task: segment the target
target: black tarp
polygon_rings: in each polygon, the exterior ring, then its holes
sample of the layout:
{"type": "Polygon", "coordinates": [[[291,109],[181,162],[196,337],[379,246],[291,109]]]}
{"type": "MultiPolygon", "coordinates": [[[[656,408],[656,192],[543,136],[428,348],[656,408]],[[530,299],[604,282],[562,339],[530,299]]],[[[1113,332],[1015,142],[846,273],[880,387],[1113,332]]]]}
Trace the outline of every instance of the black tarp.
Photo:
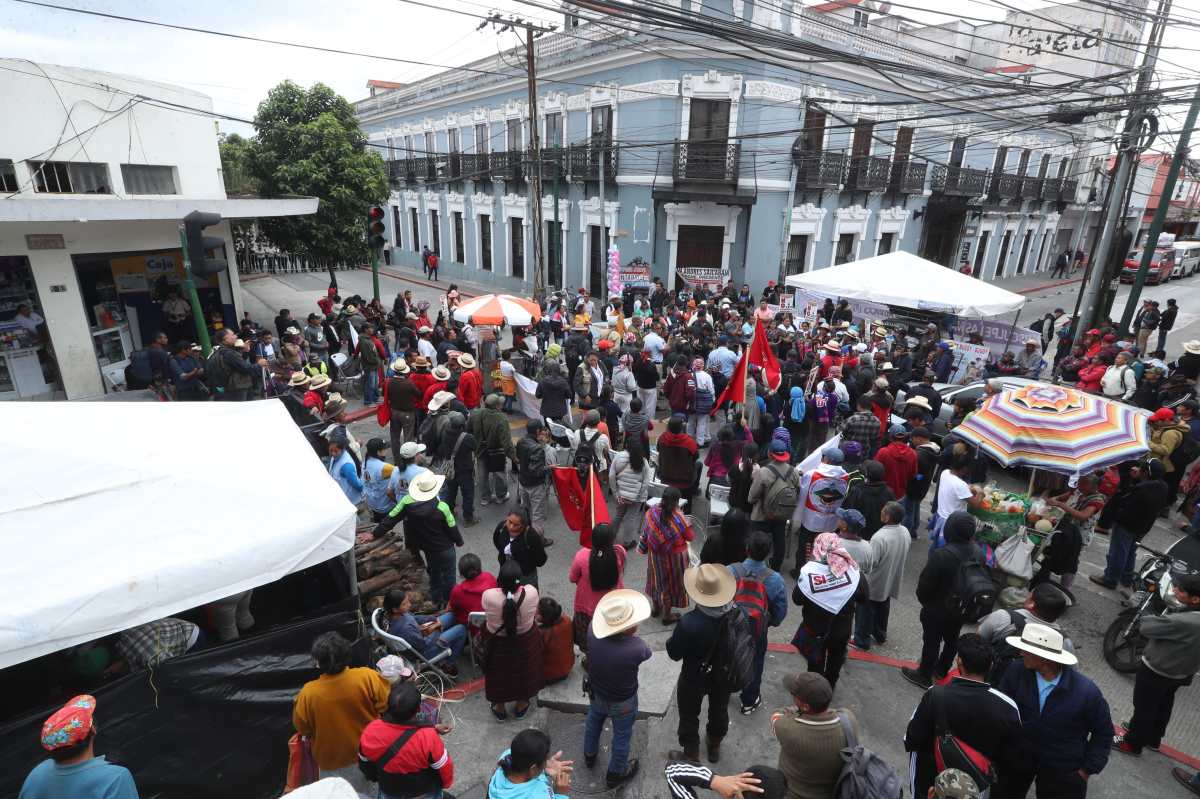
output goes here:
{"type": "MultiPolygon", "coordinates": [[[[354,640],[361,627],[353,596],[335,612],[271,629],[259,634],[169,660],[152,671],[135,672],[93,691],[97,699],[96,721],[98,730],[95,752],[131,770],[142,798],[235,797],[239,799],[268,799],[281,794],[288,756],[287,742],[293,731],[291,716],[293,699],[303,684],[317,676],[309,651],[315,636],[334,629],[354,640]]],[[[29,713],[0,727],[0,797],[16,797],[27,773],[46,756],[39,743],[40,727],[57,706],[29,713]]],[[[359,642],[356,661],[366,663],[365,642],[359,642]]]]}

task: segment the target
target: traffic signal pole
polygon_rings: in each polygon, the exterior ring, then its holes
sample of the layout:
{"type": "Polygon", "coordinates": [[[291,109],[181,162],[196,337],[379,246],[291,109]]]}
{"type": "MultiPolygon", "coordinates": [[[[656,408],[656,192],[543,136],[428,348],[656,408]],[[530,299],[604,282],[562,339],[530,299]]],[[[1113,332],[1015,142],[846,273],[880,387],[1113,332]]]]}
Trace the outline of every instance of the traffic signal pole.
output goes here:
{"type": "Polygon", "coordinates": [[[1137,274],[1127,299],[1120,323],[1120,329],[1127,332],[1137,309],[1141,291],[1145,283],[1158,241],[1164,225],[1180,170],[1187,157],[1190,135],[1200,114],[1200,86],[1194,95],[1184,124],[1178,136],[1176,149],[1163,184],[1157,207],[1142,250],[1142,255],[1137,274]]]}
{"type": "Polygon", "coordinates": [[[371,251],[371,264],[373,291],[373,299],[380,302],[380,282],[379,278],[380,260],[380,251],[372,246],[371,251]]]}
{"type": "Polygon", "coordinates": [[[197,342],[201,345],[203,354],[206,358],[210,355],[212,348],[192,274],[187,234],[185,224],[179,223],[179,233],[185,277],[183,287],[190,304],[196,330],[197,342]]]}

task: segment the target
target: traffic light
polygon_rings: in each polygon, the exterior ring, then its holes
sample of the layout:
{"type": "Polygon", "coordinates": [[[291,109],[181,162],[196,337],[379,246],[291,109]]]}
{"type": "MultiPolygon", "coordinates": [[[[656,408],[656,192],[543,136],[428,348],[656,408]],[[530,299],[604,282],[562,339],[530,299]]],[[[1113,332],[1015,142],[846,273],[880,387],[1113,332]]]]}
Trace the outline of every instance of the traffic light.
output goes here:
{"type": "Polygon", "coordinates": [[[385,245],[385,226],[383,221],[385,213],[382,207],[378,206],[371,206],[368,211],[367,236],[368,245],[373,250],[382,249],[385,245]]]}
{"type": "Polygon", "coordinates": [[[208,256],[209,251],[223,251],[225,241],[220,238],[203,235],[203,229],[219,224],[223,218],[219,214],[207,212],[193,211],[183,218],[184,232],[191,273],[196,276],[205,276],[219,273],[227,269],[227,262],[224,258],[208,256]]]}

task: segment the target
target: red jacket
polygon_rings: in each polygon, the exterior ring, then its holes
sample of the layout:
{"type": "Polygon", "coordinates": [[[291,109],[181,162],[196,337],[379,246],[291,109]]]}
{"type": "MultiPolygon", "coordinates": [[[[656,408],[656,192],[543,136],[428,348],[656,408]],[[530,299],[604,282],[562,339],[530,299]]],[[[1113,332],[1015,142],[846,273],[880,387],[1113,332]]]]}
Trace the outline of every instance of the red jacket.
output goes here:
{"type": "MultiPolygon", "coordinates": [[[[416,775],[426,770],[436,771],[443,789],[449,789],[453,783],[454,770],[453,763],[437,731],[431,725],[420,728],[390,760],[382,765],[382,771],[392,775],[416,775]]],[[[378,719],[369,723],[362,732],[359,744],[360,757],[369,760],[376,760],[382,757],[399,736],[414,725],[408,724],[394,724],[378,719]]]]}
{"type": "Polygon", "coordinates": [[[421,406],[423,410],[428,410],[429,404],[436,393],[446,390],[447,383],[443,381],[435,381],[426,388],[422,399],[421,406]]]}
{"type": "MultiPolygon", "coordinates": [[[[421,397],[424,397],[426,389],[437,381],[430,372],[424,372],[412,371],[408,379],[416,386],[421,397]]],[[[423,410],[426,406],[423,402],[420,406],[423,410]]]]}
{"type": "Polygon", "coordinates": [[[478,369],[467,369],[460,374],[457,396],[462,403],[469,409],[479,408],[482,398],[482,377],[478,369]]]}
{"type": "Polygon", "coordinates": [[[896,497],[906,496],[908,483],[914,478],[917,472],[917,461],[916,452],[905,443],[900,441],[893,441],[876,453],[875,460],[882,464],[885,470],[884,482],[892,491],[896,497]]]}
{"type": "Polygon", "coordinates": [[[669,407],[673,413],[690,413],[694,410],[695,404],[696,385],[694,376],[689,370],[678,374],[673,368],[664,382],[663,389],[668,401],[669,407]]]}
{"type": "Polygon", "coordinates": [[[692,437],[685,433],[674,434],[668,431],[663,433],[657,441],[657,448],[660,449],[665,446],[670,447],[682,447],[686,449],[694,456],[698,456],[698,447],[696,441],[692,437]]]}
{"type": "Polygon", "coordinates": [[[1101,389],[1101,380],[1107,368],[1102,364],[1094,366],[1088,366],[1079,370],[1080,381],[1075,385],[1078,389],[1092,393],[1099,393],[1101,389]]]}

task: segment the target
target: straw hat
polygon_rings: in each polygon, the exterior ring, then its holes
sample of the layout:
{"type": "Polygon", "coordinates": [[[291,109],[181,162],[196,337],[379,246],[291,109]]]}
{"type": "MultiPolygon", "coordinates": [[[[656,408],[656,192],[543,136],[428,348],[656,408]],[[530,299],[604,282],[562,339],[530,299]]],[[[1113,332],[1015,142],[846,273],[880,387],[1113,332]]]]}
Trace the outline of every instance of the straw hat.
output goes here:
{"type": "Polygon", "coordinates": [[[300,333],[299,329],[293,326],[290,326],[285,329],[284,333],[288,335],[299,335],[300,333]]]}
{"type": "Polygon", "coordinates": [[[319,374],[312,378],[309,384],[309,388],[312,390],[321,390],[331,385],[332,381],[327,375],[319,374]]]}
{"type": "Polygon", "coordinates": [[[335,416],[345,410],[348,405],[347,401],[343,398],[341,394],[336,392],[330,394],[325,402],[324,411],[327,416],[335,416]]]}
{"type": "Polygon", "coordinates": [[[430,361],[426,356],[418,355],[413,358],[411,366],[418,369],[427,368],[430,366],[430,361]]]}
{"type": "Polygon", "coordinates": [[[611,636],[633,627],[649,618],[651,614],[651,607],[649,599],[638,591],[631,589],[618,589],[607,592],[597,605],[591,623],[593,634],[599,639],[611,636]]]}
{"type": "Polygon", "coordinates": [[[1200,355],[1200,340],[1193,340],[1184,342],[1183,347],[1186,353],[1200,355]]]}
{"type": "Polygon", "coordinates": [[[833,352],[841,353],[841,347],[836,342],[830,341],[825,344],[824,348],[833,352]]]}
{"type": "Polygon", "coordinates": [[[906,400],[906,405],[916,406],[932,413],[932,408],[927,398],[923,396],[917,395],[906,400]]]}
{"type": "Polygon", "coordinates": [[[391,363],[391,370],[397,374],[407,374],[411,371],[404,358],[397,358],[391,363]]]}
{"type": "Polygon", "coordinates": [[[687,569],[684,574],[684,586],[687,593],[698,605],[709,607],[722,607],[732,600],[736,591],[736,581],[730,571],[722,565],[714,564],[703,564],[699,566],[687,569]]]}
{"type": "Polygon", "coordinates": [[[297,371],[292,374],[289,380],[289,386],[294,387],[300,387],[308,385],[310,381],[310,377],[302,371],[297,371]]]}
{"type": "Polygon", "coordinates": [[[439,381],[448,381],[451,376],[449,369],[443,365],[439,365],[433,369],[432,376],[439,381]]]}
{"type": "Polygon", "coordinates": [[[453,393],[446,391],[439,391],[434,394],[429,403],[428,409],[432,412],[439,410],[448,402],[456,398],[453,393]]]}
{"type": "Polygon", "coordinates": [[[417,476],[409,485],[409,495],[416,501],[425,501],[437,497],[446,477],[431,471],[426,471],[417,476]]]}
{"type": "Polygon", "coordinates": [[[344,308],[344,312],[349,315],[355,314],[358,310],[356,306],[352,305],[349,305],[344,308]]]}
{"type": "Polygon", "coordinates": [[[1031,622],[1025,625],[1020,636],[1009,636],[1005,639],[1008,644],[1016,648],[1053,662],[1069,666],[1075,665],[1078,661],[1075,655],[1064,650],[1064,640],[1061,632],[1045,625],[1031,622]]]}
{"type": "Polygon", "coordinates": [[[458,354],[457,363],[464,369],[473,369],[476,365],[476,361],[470,354],[464,353],[458,354]]]}

